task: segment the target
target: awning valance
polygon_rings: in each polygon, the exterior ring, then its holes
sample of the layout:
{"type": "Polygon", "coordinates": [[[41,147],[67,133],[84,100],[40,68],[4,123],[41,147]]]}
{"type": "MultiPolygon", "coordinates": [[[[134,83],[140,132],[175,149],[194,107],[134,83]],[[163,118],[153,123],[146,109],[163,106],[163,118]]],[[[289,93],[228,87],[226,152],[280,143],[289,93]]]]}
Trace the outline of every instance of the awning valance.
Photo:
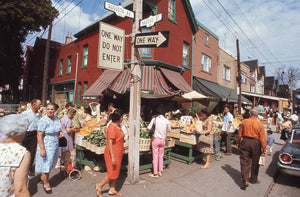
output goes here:
{"type": "MultiPolygon", "coordinates": [[[[194,77],[193,84],[193,88],[198,92],[206,96],[210,97],[210,100],[215,101],[224,101],[237,103],[238,99],[238,96],[236,90],[226,87],[220,85],[213,82],[208,81],[203,79],[197,78],[199,77],[194,77]]],[[[242,102],[243,103],[247,104],[251,104],[253,103],[246,98],[242,96],[241,98],[242,102]]]]}
{"type": "Polygon", "coordinates": [[[278,100],[288,101],[288,99],[279,97],[272,96],[259,94],[257,93],[250,92],[246,92],[242,91],[242,95],[244,95],[249,96],[262,98],[271,100],[280,101],[278,100]]]}
{"type": "Polygon", "coordinates": [[[184,80],[180,73],[163,68],[161,68],[162,72],[171,83],[176,87],[186,93],[190,92],[194,91],[193,90],[189,84],[184,80]]]}

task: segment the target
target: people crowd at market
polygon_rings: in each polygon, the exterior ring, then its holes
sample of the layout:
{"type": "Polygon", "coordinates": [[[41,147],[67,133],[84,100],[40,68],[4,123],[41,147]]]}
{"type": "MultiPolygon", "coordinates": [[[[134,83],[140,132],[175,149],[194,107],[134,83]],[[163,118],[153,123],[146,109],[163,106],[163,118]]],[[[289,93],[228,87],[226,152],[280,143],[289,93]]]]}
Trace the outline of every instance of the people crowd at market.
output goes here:
{"type": "MultiPolygon", "coordinates": [[[[126,142],[130,136],[128,132],[128,115],[124,115],[125,110],[115,107],[115,103],[110,102],[105,106],[106,112],[100,112],[100,104],[96,104],[96,110],[90,105],[90,110],[77,109],[73,104],[67,103],[64,110],[60,111],[58,105],[50,102],[43,108],[40,99],[33,99],[26,110],[17,114],[3,115],[0,119],[0,151],[2,159],[0,161],[0,196],[20,195],[30,196],[27,186],[28,176],[32,177],[40,173],[40,181],[46,194],[52,194],[52,189],[49,180],[50,173],[53,168],[62,169],[66,168],[68,163],[64,155],[75,149],[76,136],[83,136],[82,141],[101,139],[88,135],[99,134],[106,137],[104,141],[97,141],[98,146],[104,147],[103,152],[107,174],[95,187],[97,196],[102,196],[102,188],[105,184],[110,183],[108,194],[118,196],[122,195],[116,189],[116,182],[119,176],[126,142]]],[[[152,152],[152,161],[153,171],[148,175],[152,178],[158,178],[163,176],[164,163],[164,153],[167,142],[172,136],[183,133],[196,139],[194,146],[204,158],[204,164],[200,166],[201,170],[210,168],[210,160],[214,159],[218,161],[225,155],[229,157],[232,153],[232,140],[235,136],[240,155],[242,184],[241,189],[245,190],[250,183],[259,183],[258,174],[260,156],[272,155],[272,145],[274,141],[273,132],[281,132],[281,139],[287,141],[289,132],[293,126],[300,122],[296,111],[292,114],[278,112],[266,109],[267,126],[268,130],[266,134],[261,116],[255,108],[245,108],[243,114],[235,117],[232,109],[227,105],[222,106],[223,113],[216,115],[211,114],[206,107],[193,111],[187,108],[170,112],[161,104],[156,106],[142,106],[141,121],[146,127],[141,129],[141,135],[148,135],[150,141],[149,148],[152,152]]],[[[173,138],[174,142],[179,139],[173,138]]]]}

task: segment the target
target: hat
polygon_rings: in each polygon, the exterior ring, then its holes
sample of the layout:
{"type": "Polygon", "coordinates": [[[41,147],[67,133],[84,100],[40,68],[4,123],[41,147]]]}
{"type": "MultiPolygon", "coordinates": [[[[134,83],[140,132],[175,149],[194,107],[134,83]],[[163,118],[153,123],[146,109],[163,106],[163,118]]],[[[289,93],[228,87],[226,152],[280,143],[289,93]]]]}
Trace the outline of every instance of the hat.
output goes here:
{"type": "Polygon", "coordinates": [[[0,142],[6,141],[5,140],[9,137],[11,137],[22,134],[23,133],[27,130],[29,123],[29,121],[27,115],[23,114],[10,114],[12,115],[7,115],[1,118],[0,119],[0,142]]]}

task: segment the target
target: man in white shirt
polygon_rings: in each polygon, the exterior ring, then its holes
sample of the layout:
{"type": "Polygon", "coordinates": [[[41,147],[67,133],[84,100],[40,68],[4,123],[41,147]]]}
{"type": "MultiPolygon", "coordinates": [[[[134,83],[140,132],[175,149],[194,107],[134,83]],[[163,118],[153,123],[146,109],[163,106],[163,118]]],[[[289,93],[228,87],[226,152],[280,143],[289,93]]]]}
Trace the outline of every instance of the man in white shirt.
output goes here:
{"type": "Polygon", "coordinates": [[[27,115],[29,121],[29,125],[27,131],[25,132],[25,136],[23,140],[22,141],[22,146],[24,147],[30,152],[31,156],[31,161],[29,169],[29,176],[34,176],[35,174],[33,165],[35,157],[37,145],[37,135],[38,123],[39,119],[43,116],[37,111],[42,107],[41,100],[37,99],[35,99],[31,101],[31,109],[28,110],[22,113],[22,114],[27,115]]]}
{"type": "Polygon", "coordinates": [[[298,118],[297,111],[295,111],[294,114],[293,113],[290,117],[291,123],[292,121],[293,126],[297,124],[298,124],[299,116],[298,118]]]}
{"type": "Polygon", "coordinates": [[[150,131],[152,127],[154,123],[155,124],[155,128],[151,143],[152,145],[153,166],[153,174],[148,175],[151,177],[156,178],[159,176],[162,176],[163,166],[164,149],[165,145],[166,132],[169,132],[171,129],[170,122],[162,115],[163,111],[162,107],[157,107],[156,110],[156,114],[157,116],[153,118],[147,128],[150,131]]]}
{"type": "Polygon", "coordinates": [[[225,106],[224,109],[224,123],[222,127],[221,138],[221,145],[223,141],[224,143],[225,141],[226,152],[225,150],[225,155],[230,155],[232,154],[231,139],[231,135],[233,132],[233,115],[231,114],[228,106],[225,106]]]}

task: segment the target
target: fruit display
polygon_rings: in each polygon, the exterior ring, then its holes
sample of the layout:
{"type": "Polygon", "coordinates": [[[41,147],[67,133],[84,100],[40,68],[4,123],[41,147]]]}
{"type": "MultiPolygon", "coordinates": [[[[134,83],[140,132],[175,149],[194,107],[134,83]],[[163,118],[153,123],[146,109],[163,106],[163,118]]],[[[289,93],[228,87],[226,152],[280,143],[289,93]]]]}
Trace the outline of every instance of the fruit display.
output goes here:
{"type": "Polygon", "coordinates": [[[89,135],[85,136],[84,140],[85,138],[89,143],[99,146],[99,147],[107,145],[106,144],[106,138],[105,133],[104,133],[99,130],[96,130],[92,131],[89,135]]]}
{"type": "Polygon", "coordinates": [[[150,139],[151,137],[150,131],[148,130],[145,124],[144,124],[140,126],[140,138],[146,139],[150,139]]]}
{"type": "Polygon", "coordinates": [[[89,128],[83,128],[79,129],[79,130],[78,134],[81,135],[87,135],[91,133],[94,129],[93,128],[87,129],[89,128]]]}

